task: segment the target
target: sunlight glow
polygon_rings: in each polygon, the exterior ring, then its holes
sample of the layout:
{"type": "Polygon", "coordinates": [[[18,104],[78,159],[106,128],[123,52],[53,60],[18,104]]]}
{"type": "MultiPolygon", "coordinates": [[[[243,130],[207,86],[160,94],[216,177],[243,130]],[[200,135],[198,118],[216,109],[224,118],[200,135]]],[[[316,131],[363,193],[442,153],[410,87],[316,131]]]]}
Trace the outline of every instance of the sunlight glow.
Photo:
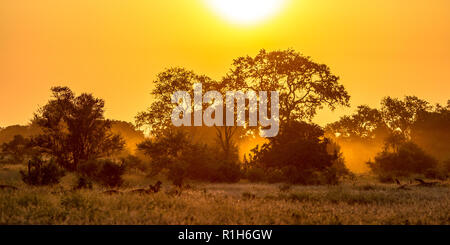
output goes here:
{"type": "Polygon", "coordinates": [[[250,24],[258,22],[268,18],[278,12],[284,4],[285,0],[206,0],[211,7],[221,15],[227,19],[234,22],[241,24],[250,24]]]}

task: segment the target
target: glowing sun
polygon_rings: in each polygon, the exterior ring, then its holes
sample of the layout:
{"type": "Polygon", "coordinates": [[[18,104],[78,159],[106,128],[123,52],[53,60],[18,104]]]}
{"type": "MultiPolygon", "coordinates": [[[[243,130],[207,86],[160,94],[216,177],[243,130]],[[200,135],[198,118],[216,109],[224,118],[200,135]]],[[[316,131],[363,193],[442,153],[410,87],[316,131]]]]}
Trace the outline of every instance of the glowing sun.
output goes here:
{"type": "Polygon", "coordinates": [[[211,7],[221,15],[231,21],[242,24],[248,24],[258,22],[268,18],[278,12],[283,5],[285,0],[206,0],[211,7]]]}

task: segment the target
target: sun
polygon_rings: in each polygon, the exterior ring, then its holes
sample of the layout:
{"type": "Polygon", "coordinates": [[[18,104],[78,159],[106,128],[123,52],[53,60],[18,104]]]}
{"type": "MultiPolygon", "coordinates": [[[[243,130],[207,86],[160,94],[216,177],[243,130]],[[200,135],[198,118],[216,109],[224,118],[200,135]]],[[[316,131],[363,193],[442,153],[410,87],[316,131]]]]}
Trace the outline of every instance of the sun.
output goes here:
{"type": "Polygon", "coordinates": [[[209,5],[217,12],[224,17],[230,21],[241,24],[250,24],[259,22],[266,19],[271,16],[278,12],[284,4],[285,0],[206,0],[209,5]]]}

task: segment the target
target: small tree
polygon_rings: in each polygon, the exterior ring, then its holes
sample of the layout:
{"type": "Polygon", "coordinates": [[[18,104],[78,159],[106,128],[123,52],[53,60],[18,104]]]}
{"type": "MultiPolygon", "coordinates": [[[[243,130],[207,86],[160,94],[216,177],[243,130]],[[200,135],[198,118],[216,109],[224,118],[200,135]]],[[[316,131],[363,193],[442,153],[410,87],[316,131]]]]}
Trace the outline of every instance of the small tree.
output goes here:
{"type": "Polygon", "coordinates": [[[352,142],[358,141],[366,143],[372,143],[378,140],[382,140],[390,133],[390,129],[387,126],[383,120],[381,112],[378,110],[365,105],[360,105],[362,106],[358,106],[357,111],[353,115],[340,117],[340,120],[333,123],[327,125],[325,129],[328,135],[341,141],[345,141],[352,142]]]}
{"type": "Polygon", "coordinates": [[[84,93],[79,96],[75,96],[73,92],[67,87],[52,87],[53,98],[35,114],[34,122],[43,129],[43,133],[33,138],[33,144],[41,149],[41,152],[55,158],[58,164],[68,170],[75,171],[80,162],[92,159],[96,159],[109,156],[122,150],[124,146],[124,142],[120,136],[111,132],[111,121],[104,118],[104,100],[93,97],[91,94],[84,93]]]}

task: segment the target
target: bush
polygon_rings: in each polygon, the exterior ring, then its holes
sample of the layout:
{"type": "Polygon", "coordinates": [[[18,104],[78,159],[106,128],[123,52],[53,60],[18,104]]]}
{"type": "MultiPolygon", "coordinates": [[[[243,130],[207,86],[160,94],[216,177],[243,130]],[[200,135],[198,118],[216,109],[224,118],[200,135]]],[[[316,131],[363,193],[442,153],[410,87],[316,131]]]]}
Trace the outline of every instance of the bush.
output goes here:
{"type": "Polygon", "coordinates": [[[219,182],[227,182],[232,183],[237,182],[240,180],[241,176],[241,172],[240,165],[232,161],[219,161],[217,171],[217,176],[216,181],[219,182]]]}
{"type": "Polygon", "coordinates": [[[120,187],[123,183],[123,179],[122,177],[125,171],[124,166],[123,165],[119,165],[114,162],[110,160],[89,160],[89,161],[82,162],[78,168],[78,171],[81,176],[82,177],[108,187],[120,187]]]}
{"type": "Polygon", "coordinates": [[[77,179],[76,183],[74,187],[75,190],[82,189],[92,189],[93,185],[91,180],[85,177],[81,176],[80,175],[77,179]]]}
{"type": "Polygon", "coordinates": [[[126,170],[133,170],[131,169],[139,170],[143,172],[147,171],[148,170],[148,166],[138,157],[133,155],[129,155],[124,158],[121,159],[122,163],[122,164],[126,170]]]}
{"type": "Polygon", "coordinates": [[[38,157],[34,157],[33,159],[28,161],[28,168],[27,172],[21,170],[20,172],[22,179],[26,184],[31,185],[43,186],[44,185],[50,185],[59,184],[60,180],[66,173],[61,169],[58,166],[53,160],[53,159],[49,161],[45,161],[38,157]]]}
{"type": "Polygon", "coordinates": [[[206,146],[192,146],[193,152],[189,151],[181,157],[175,160],[168,168],[168,179],[172,181],[174,185],[181,186],[184,180],[186,179],[215,182],[226,182],[231,183],[239,181],[241,174],[240,165],[233,161],[214,158],[211,149],[206,146]]]}
{"type": "Polygon", "coordinates": [[[412,174],[431,174],[437,166],[437,160],[423,151],[419,146],[412,142],[406,142],[399,145],[395,151],[390,151],[386,148],[376,156],[374,162],[367,162],[371,170],[380,177],[386,178],[386,176],[393,177],[408,176],[412,174]]]}
{"type": "Polygon", "coordinates": [[[252,182],[261,182],[266,181],[266,176],[263,169],[258,167],[252,167],[247,171],[246,176],[247,179],[252,182]]]}
{"type": "MultiPolygon", "coordinates": [[[[336,184],[342,175],[349,173],[344,164],[342,156],[339,152],[339,148],[331,144],[330,140],[324,138],[324,132],[318,125],[301,122],[292,122],[281,129],[279,135],[269,139],[269,143],[265,144],[260,148],[254,148],[249,164],[252,166],[264,169],[266,181],[271,183],[280,182],[287,182],[297,184],[336,184]]],[[[261,173],[251,173],[253,178],[257,178],[256,174],[261,175],[261,173]]]]}

